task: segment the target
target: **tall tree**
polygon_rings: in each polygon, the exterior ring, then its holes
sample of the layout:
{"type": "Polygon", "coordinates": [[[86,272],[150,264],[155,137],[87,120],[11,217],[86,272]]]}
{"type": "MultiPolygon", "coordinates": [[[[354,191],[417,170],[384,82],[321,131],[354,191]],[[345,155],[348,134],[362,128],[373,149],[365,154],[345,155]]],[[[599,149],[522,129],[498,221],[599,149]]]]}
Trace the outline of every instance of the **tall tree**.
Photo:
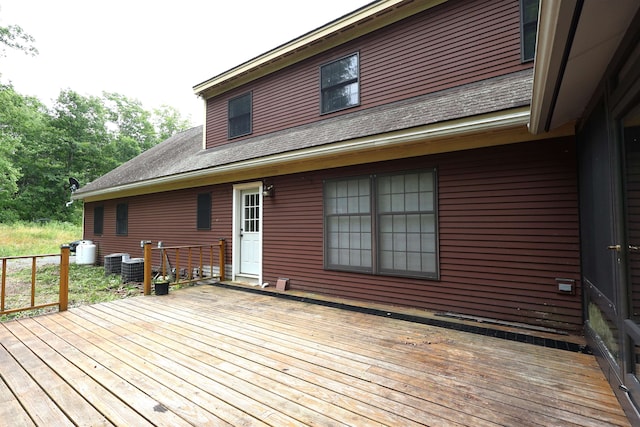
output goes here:
{"type": "MultiPolygon", "coordinates": [[[[108,113],[109,121],[114,125],[111,129],[115,140],[129,140],[122,145],[126,146],[134,142],[138,149],[134,156],[147,149],[155,145],[158,141],[151,119],[151,114],[143,108],[141,102],[134,99],[130,99],[123,95],[116,93],[103,92],[103,101],[108,113]]],[[[129,157],[125,159],[128,160],[133,157],[129,157]]]]}
{"type": "Polygon", "coordinates": [[[70,198],[68,177],[74,177],[84,184],[95,179],[161,141],[156,127],[158,122],[165,135],[188,128],[189,123],[180,116],[177,110],[167,107],[159,113],[145,111],[139,102],[115,93],[103,94],[103,97],[84,96],[70,89],[61,91],[52,108],[48,110],[37,98],[24,96],[16,92],[11,85],[0,85],[0,221],[31,220],[42,218],[73,221],[79,221],[82,213],[80,202],[66,208],[65,203],[70,198]]]}
{"type": "Polygon", "coordinates": [[[14,155],[17,147],[20,142],[20,132],[15,129],[13,122],[15,98],[18,96],[13,90],[11,86],[0,85],[0,221],[11,219],[15,216],[10,208],[11,201],[18,190],[17,182],[21,175],[19,167],[14,164],[14,155]]]}
{"type": "Polygon", "coordinates": [[[34,44],[35,40],[32,36],[27,33],[18,25],[10,25],[6,27],[0,26],[0,57],[6,56],[6,48],[16,49],[30,55],[37,55],[38,52],[34,44]]]}
{"type": "Polygon", "coordinates": [[[102,156],[102,151],[109,147],[112,138],[108,128],[108,111],[105,107],[101,98],[93,96],[84,96],[72,90],[68,89],[61,91],[51,111],[51,124],[57,131],[56,151],[53,155],[62,165],[66,176],[73,176],[81,182],[86,182],[94,179],[116,166],[118,163],[109,157],[102,156]]]}
{"type": "Polygon", "coordinates": [[[56,208],[56,200],[63,196],[63,188],[60,183],[63,168],[56,153],[58,138],[56,130],[50,126],[50,118],[46,109],[36,98],[23,96],[15,92],[12,87],[4,85],[0,94],[0,123],[2,123],[2,142],[9,142],[11,148],[3,150],[7,155],[4,160],[10,159],[16,185],[11,188],[11,200],[3,199],[2,220],[48,218],[62,214],[61,210],[56,208]]]}
{"type": "Polygon", "coordinates": [[[187,129],[191,126],[189,118],[183,118],[179,111],[175,108],[167,105],[162,105],[161,107],[153,110],[153,122],[157,135],[158,141],[164,141],[176,133],[187,129]]]}
{"type": "MultiPolygon", "coordinates": [[[[174,108],[166,106],[152,112],[145,110],[140,102],[120,94],[104,92],[101,97],[82,95],[70,89],[61,91],[52,108],[48,109],[36,98],[19,95],[10,84],[0,84],[0,221],[29,220],[40,218],[79,221],[81,217],[81,204],[77,203],[68,208],[65,204],[69,197],[68,177],[75,177],[83,184],[95,179],[127,161],[178,131],[186,129],[190,124],[174,108]]],[[[0,58],[5,56],[8,49],[18,50],[28,55],[37,55],[34,38],[17,25],[0,26],[0,58]]]]}

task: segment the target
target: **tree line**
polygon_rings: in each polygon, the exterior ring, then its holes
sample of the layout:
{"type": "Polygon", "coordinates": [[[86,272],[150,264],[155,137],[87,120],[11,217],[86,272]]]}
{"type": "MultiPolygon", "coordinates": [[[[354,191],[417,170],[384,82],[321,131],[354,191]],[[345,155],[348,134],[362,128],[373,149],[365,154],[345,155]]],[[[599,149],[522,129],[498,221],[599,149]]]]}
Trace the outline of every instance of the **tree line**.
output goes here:
{"type": "MultiPolygon", "coordinates": [[[[79,222],[82,214],[81,203],[65,206],[70,197],[69,177],[75,178],[83,185],[97,178],[174,134],[191,126],[174,107],[165,106],[149,111],[143,108],[141,102],[117,93],[103,92],[101,96],[85,96],[70,89],[62,90],[50,108],[37,98],[18,93],[11,83],[0,82],[0,222],[48,220],[79,222]]],[[[37,54],[32,38],[17,26],[0,27],[0,57],[4,56],[5,48],[17,49],[29,54],[37,54]]]]}

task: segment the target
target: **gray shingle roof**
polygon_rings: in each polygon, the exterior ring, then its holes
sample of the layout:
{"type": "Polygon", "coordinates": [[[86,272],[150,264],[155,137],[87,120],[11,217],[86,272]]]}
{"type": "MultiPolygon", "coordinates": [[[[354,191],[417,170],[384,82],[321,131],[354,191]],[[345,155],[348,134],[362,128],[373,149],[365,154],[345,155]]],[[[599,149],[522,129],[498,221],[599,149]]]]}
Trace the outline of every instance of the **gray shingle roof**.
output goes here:
{"type": "Polygon", "coordinates": [[[203,140],[202,127],[196,127],[179,133],[166,140],[78,190],[75,195],[81,198],[83,193],[102,190],[123,185],[226,165],[247,160],[390,132],[530,105],[532,85],[532,70],[528,69],[389,104],[344,114],[309,124],[233,142],[207,150],[202,149],[203,140]]]}

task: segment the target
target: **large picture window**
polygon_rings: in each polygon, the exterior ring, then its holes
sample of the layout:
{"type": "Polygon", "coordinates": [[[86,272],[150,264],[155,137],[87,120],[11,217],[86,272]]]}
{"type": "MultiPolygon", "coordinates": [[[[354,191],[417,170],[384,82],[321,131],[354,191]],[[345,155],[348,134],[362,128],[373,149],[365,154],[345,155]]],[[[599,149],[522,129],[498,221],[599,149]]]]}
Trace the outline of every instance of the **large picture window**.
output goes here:
{"type": "Polygon", "coordinates": [[[116,208],[116,235],[128,235],[128,205],[125,203],[119,203],[116,208]]]}
{"type": "Polygon", "coordinates": [[[237,137],[249,134],[252,132],[252,94],[250,92],[229,100],[228,107],[228,134],[229,138],[237,137]]]}
{"type": "Polygon", "coordinates": [[[437,243],[436,186],[436,170],[427,170],[368,177],[359,177],[325,182],[324,193],[325,225],[325,267],[331,269],[366,272],[373,274],[439,278],[437,243]]]}
{"type": "Polygon", "coordinates": [[[359,57],[357,53],[328,64],[321,67],[321,111],[323,114],[355,106],[359,104],[359,57]]]}

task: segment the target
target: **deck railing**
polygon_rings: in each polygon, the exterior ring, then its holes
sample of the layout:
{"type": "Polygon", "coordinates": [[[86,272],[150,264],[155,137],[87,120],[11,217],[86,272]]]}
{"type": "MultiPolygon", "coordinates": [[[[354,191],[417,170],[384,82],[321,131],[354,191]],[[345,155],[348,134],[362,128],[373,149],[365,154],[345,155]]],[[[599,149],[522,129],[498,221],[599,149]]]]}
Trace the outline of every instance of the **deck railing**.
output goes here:
{"type": "MultiPolygon", "coordinates": [[[[0,283],[0,315],[11,314],[24,311],[40,309],[57,305],[59,311],[66,311],[68,307],[69,275],[69,267],[70,249],[68,245],[63,245],[59,254],[51,254],[20,256],[0,257],[2,272],[0,283]],[[9,261],[30,260],[31,270],[31,279],[28,306],[7,308],[7,274],[9,261]],[[60,272],[58,301],[36,304],[37,266],[37,260],[42,257],[59,257],[60,272]]],[[[145,296],[150,294],[153,277],[153,252],[156,251],[159,259],[160,268],[157,274],[171,278],[171,283],[178,284],[195,282],[214,277],[220,280],[225,280],[225,239],[220,239],[218,243],[209,245],[171,246],[156,248],[151,248],[151,242],[144,242],[144,277],[143,288],[145,296]],[[213,267],[214,251],[218,251],[219,269],[219,274],[214,274],[213,267]],[[209,268],[208,275],[205,271],[205,264],[209,268]]]]}
{"type": "Polygon", "coordinates": [[[225,280],[225,239],[220,239],[218,244],[204,245],[192,245],[153,247],[149,241],[144,241],[144,275],[143,290],[145,295],[149,295],[151,291],[151,286],[154,276],[152,265],[155,259],[159,267],[156,276],[168,277],[171,284],[178,284],[191,283],[215,277],[221,280],[225,280]],[[214,251],[218,251],[219,267],[219,274],[215,275],[213,271],[214,251]],[[205,273],[205,266],[209,267],[209,271],[205,273]]]}
{"type": "Polygon", "coordinates": [[[68,245],[63,245],[59,254],[32,255],[24,256],[20,256],[0,257],[2,265],[2,273],[0,287],[0,315],[11,314],[24,311],[33,310],[54,306],[58,306],[58,311],[65,311],[68,307],[69,268],[70,249],[68,245]],[[27,306],[7,309],[6,303],[7,295],[7,267],[10,260],[31,260],[31,273],[30,304],[27,306]],[[41,304],[36,304],[37,261],[39,258],[52,257],[56,257],[59,256],[60,272],[59,290],[58,301],[41,304]]]}

